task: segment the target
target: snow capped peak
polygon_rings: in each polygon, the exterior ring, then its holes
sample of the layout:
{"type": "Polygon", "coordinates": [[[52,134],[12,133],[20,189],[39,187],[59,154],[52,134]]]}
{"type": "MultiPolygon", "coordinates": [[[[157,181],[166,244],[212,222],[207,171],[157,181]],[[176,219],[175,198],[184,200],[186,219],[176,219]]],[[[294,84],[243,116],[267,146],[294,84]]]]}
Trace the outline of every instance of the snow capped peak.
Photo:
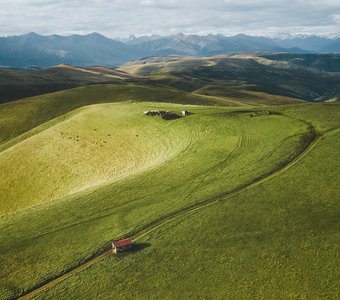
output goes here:
{"type": "Polygon", "coordinates": [[[298,34],[282,33],[278,33],[280,34],[271,35],[271,37],[280,40],[285,40],[302,39],[300,40],[313,38],[330,39],[335,39],[340,37],[340,33],[336,33],[318,34],[300,33],[298,34]]]}

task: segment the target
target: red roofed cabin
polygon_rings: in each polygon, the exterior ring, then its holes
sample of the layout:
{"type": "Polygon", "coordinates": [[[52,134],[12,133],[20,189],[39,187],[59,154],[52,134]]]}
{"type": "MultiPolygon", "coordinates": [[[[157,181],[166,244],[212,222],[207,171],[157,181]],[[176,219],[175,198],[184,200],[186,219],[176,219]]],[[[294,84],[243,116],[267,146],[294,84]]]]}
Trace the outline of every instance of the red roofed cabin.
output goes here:
{"type": "Polygon", "coordinates": [[[114,242],[112,242],[112,249],[113,253],[117,253],[131,250],[133,246],[133,243],[132,239],[128,238],[126,239],[114,242]]]}

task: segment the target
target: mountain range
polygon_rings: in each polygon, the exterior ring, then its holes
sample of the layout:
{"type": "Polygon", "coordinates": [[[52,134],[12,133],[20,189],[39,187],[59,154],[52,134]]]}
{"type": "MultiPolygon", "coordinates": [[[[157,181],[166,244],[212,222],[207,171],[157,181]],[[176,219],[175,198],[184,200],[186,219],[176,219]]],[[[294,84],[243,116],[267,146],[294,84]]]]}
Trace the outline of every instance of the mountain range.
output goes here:
{"type": "Polygon", "coordinates": [[[120,65],[129,61],[152,56],[175,55],[182,55],[205,56],[232,53],[261,51],[272,52],[303,53],[340,53],[340,38],[330,38],[314,36],[306,36],[291,38],[273,38],[252,36],[241,34],[231,37],[218,34],[209,34],[204,36],[179,34],[167,36],[159,36],[155,35],[138,37],[132,36],[128,39],[114,40],[97,33],[85,35],[79,35],[63,36],[57,35],[43,36],[36,33],[31,33],[19,36],[0,37],[0,66],[19,68],[46,68],[60,64],[69,64],[86,67],[86,66],[99,65],[112,67],[120,65]]]}

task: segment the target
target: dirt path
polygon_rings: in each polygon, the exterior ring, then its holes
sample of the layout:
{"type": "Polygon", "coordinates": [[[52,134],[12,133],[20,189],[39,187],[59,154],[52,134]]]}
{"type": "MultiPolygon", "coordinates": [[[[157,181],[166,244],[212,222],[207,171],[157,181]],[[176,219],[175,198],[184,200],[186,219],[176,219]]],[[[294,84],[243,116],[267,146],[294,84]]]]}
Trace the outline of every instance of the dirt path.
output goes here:
{"type": "MultiPolygon", "coordinates": [[[[210,198],[200,202],[171,213],[142,227],[144,228],[126,235],[133,237],[132,238],[137,241],[148,235],[162,226],[181,216],[193,213],[197,211],[213,204],[219,201],[223,201],[259,185],[281,174],[294,166],[307,156],[316,146],[323,137],[340,129],[336,128],[329,130],[323,134],[318,134],[315,128],[312,125],[310,129],[313,137],[300,152],[296,153],[291,159],[284,164],[272,170],[271,172],[254,179],[252,182],[247,183],[240,187],[234,190],[214,198],[210,198]]],[[[17,299],[31,299],[43,292],[51,288],[66,279],[81,272],[111,254],[111,250],[108,248],[104,251],[98,253],[88,260],[47,281],[46,281],[19,296],[17,299]]]]}

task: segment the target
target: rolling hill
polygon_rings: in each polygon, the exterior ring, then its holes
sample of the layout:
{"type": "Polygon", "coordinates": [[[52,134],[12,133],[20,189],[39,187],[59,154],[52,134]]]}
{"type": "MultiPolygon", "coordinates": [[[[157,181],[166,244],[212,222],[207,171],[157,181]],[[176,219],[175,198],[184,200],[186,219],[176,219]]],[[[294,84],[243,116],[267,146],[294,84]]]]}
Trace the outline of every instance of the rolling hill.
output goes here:
{"type": "Polygon", "coordinates": [[[165,86],[183,91],[212,97],[242,99],[253,105],[255,98],[258,103],[267,97],[269,101],[261,102],[265,105],[275,101],[275,95],[300,99],[310,101],[321,101],[335,98],[340,85],[340,74],[339,55],[333,54],[296,54],[255,52],[257,53],[248,53],[202,57],[182,56],[174,56],[154,57],[133,61],[118,68],[109,68],[101,66],[82,67],[62,64],[55,67],[44,70],[0,69],[0,103],[43,94],[85,85],[108,84],[127,84],[131,83],[148,86],[152,85],[165,86]]]}
{"type": "Polygon", "coordinates": [[[313,104],[259,108],[235,108],[216,106],[198,106],[151,102],[130,103],[98,104],[77,109],[41,125],[43,129],[21,138],[0,153],[1,166],[8,171],[3,179],[6,183],[1,189],[8,195],[1,203],[1,258],[0,296],[5,299],[25,294],[43,299],[68,298],[102,298],[126,291],[125,298],[164,297],[211,295],[218,297],[230,296],[246,298],[253,296],[275,297],[279,295],[320,296],[337,291],[336,270],[337,261],[334,257],[338,238],[336,227],[337,162],[335,152],[338,148],[339,104],[313,104]],[[127,256],[115,257],[108,254],[110,240],[132,235],[141,244],[141,250],[127,256]],[[155,117],[144,116],[143,111],[150,109],[178,111],[184,108],[192,112],[190,116],[168,121],[155,117]],[[318,269],[323,279],[315,285],[314,269],[318,269]],[[81,268],[87,262],[91,267],[81,268]],[[11,172],[14,163],[16,172],[11,172]],[[268,284],[268,273],[272,278],[268,284]],[[173,288],[169,288],[169,277],[173,288]],[[229,285],[221,285],[227,280],[229,285]],[[321,171],[324,176],[320,182],[321,171]]]}
{"type": "Polygon", "coordinates": [[[250,299],[334,299],[340,291],[338,266],[340,262],[339,193],[340,105],[338,101],[340,78],[336,55],[320,55],[252,52],[248,53],[201,57],[181,56],[150,57],[113,68],[95,65],[88,67],[64,65],[45,70],[2,70],[4,96],[0,108],[0,289],[0,299],[179,299],[183,298],[250,299]],[[111,242],[131,236],[135,243],[133,251],[117,255],[112,255],[111,242]],[[170,119],[145,114],[149,110],[168,111],[178,116],[170,119]],[[180,115],[183,110],[191,112],[186,116],[180,115]]]}
{"type": "Polygon", "coordinates": [[[44,70],[35,70],[13,69],[0,68],[0,103],[8,102],[18,99],[39,95],[86,85],[105,83],[109,83],[122,82],[123,80],[132,79],[131,75],[126,74],[114,70],[96,66],[89,68],[81,68],[68,65],[61,65],[44,70]]]}
{"type": "Polygon", "coordinates": [[[262,57],[272,60],[277,61],[286,62],[290,64],[294,65],[300,68],[309,68],[315,71],[320,71],[336,73],[340,72],[340,54],[294,54],[282,53],[280,54],[272,54],[262,55],[262,57]]]}
{"type": "Polygon", "coordinates": [[[187,214],[182,214],[142,237],[138,241],[149,246],[139,252],[118,259],[108,256],[84,271],[78,273],[39,295],[37,299],[55,299],[55,297],[80,297],[88,296],[93,298],[110,297],[119,294],[128,299],[150,297],[151,299],[184,297],[189,298],[201,297],[250,299],[255,298],[336,298],[340,287],[336,279],[339,274],[337,266],[339,262],[339,228],[337,220],[339,212],[336,196],[339,191],[334,179],[339,179],[338,164],[330,168],[329,161],[334,154],[334,147],[338,146],[339,131],[330,131],[311,152],[298,163],[285,172],[267,181],[235,195],[222,197],[213,204],[187,214]],[[322,179],[315,175],[321,173],[325,175],[322,179]]]}
{"type": "Polygon", "coordinates": [[[153,139],[161,129],[157,125],[152,118],[146,118],[144,125],[129,117],[129,111],[133,107],[129,105],[118,105],[114,106],[100,105],[81,108],[70,113],[63,117],[63,121],[55,120],[44,130],[20,142],[1,153],[1,168],[0,189],[6,202],[1,202],[0,211],[8,213],[49,200],[57,199],[64,195],[78,193],[83,190],[121,179],[127,176],[147,170],[175,156],[182,148],[177,149],[170,141],[178,139],[188,139],[189,133],[184,132],[182,136],[172,130],[163,138],[153,139]],[[59,185],[46,185],[46,177],[51,177],[59,185]],[[21,181],[20,189],[13,190],[11,186],[14,181],[21,181]],[[84,164],[79,161],[79,154],[89,163],[84,164]],[[25,162],[15,159],[21,156],[26,156],[25,162]],[[49,162],[46,168],[46,157],[49,162]],[[35,145],[40,145],[38,151],[35,145]],[[83,129],[79,130],[80,123],[83,129]],[[13,176],[7,176],[10,172],[13,176]],[[16,169],[15,173],[10,171],[16,169]]]}
{"type": "MultiPolygon", "coordinates": [[[[188,57],[176,56],[148,58],[123,65],[119,69],[128,73],[147,77],[159,83],[187,90],[191,92],[209,86],[215,86],[218,91],[218,95],[223,96],[220,91],[225,90],[225,96],[245,90],[260,92],[297,98],[309,101],[322,101],[333,97],[340,85],[340,70],[337,62],[339,55],[300,55],[278,54],[266,55],[262,53],[250,53],[246,54],[203,57],[188,57]],[[296,63],[293,57],[300,57],[304,62],[296,63]]],[[[214,92],[210,95],[215,96],[214,92]]]]}
{"type": "Polygon", "coordinates": [[[0,107],[0,126],[1,130],[0,135],[0,148],[5,149],[20,140],[28,137],[44,130],[44,126],[40,127],[38,126],[59,117],[62,119],[64,114],[68,113],[75,109],[94,104],[118,102],[141,102],[150,101],[159,102],[204,105],[241,106],[259,106],[269,103],[275,105],[302,103],[298,100],[277,95],[275,96],[263,93],[251,98],[251,95],[247,94],[248,100],[234,97],[224,97],[208,96],[196,93],[190,93],[163,85],[134,83],[121,83],[114,84],[90,85],[24,99],[2,104],[0,107]]]}

